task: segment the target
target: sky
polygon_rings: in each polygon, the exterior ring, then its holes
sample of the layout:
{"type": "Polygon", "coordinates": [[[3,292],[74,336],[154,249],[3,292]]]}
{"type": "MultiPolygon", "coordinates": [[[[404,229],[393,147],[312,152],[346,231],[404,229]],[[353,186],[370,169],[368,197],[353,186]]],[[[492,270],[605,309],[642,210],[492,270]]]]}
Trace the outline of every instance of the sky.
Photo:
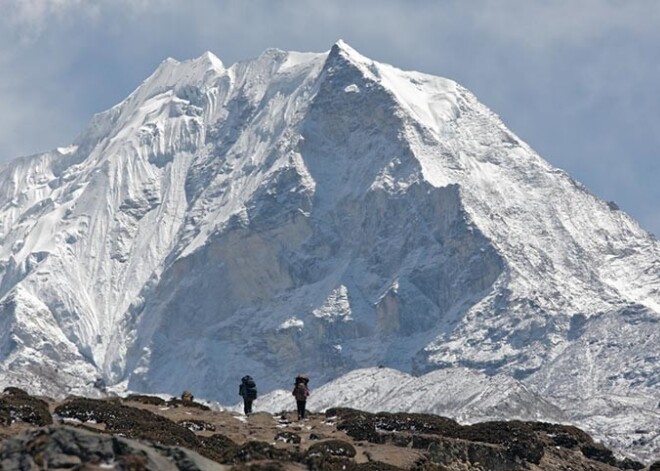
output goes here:
{"type": "Polygon", "coordinates": [[[408,70],[416,70],[453,79],[466,87],[501,117],[507,126],[554,166],[564,169],[601,199],[615,202],[651,233],[660,234],[660,0],[179,0],[0,0],[0,158],[0,162],[70,144],[93,115],[121,101],[167,57],[186,60],[211,50],[227,65],[257,56],[267,48],[321,52],[341,38],[365,56],[408,70]]]}

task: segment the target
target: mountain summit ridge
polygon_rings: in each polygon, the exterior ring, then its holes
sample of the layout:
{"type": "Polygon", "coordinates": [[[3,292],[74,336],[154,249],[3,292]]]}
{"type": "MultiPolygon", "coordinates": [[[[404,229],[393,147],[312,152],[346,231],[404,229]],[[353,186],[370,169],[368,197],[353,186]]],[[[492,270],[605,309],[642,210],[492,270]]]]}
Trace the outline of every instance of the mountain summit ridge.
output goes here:
{"type": "Polygon", "coordinates": [[[486,374],[512,376],[578,417],[587,406],[610,417],[628,414],[656,424],[659,376],[654,360],[660,356],[660,244],[624,213],[600,201],[562,171],[552,167],[509,130],[496,115],[456,82],[371,61],[340,40],[325,54],[268,50],[254,59],[227,66],[210,53],[182,63],[168,58],[124,101],[97,115],[70,147],[15,161],[0,169],[0,327],[0,381],[51,393],[88,390],[98,377],[117,388],[174,393],[190,387],[202,396],[227,402],[234,400],[235,381],[247,371],[259,378],[262,391],[274,390],[299,371],[307,371],[321,384],[356,369],[380,364],[419,374],[439,368],[466,367],[486,374]],[[608,400],[606,407],[588,401],[608,400]]]}

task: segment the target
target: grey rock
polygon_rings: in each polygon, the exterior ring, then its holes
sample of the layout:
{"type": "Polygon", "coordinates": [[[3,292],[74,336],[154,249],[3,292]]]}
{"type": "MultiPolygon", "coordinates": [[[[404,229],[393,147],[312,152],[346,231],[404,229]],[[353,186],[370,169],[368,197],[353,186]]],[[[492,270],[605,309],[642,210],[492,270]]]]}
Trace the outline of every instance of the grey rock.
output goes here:
{"type": "Polygon", "coordinates": [[[205,458],[193,451],[178,447],[151,446],[137,441],[66,426],[51,426],[28,432],[6,440],[0,444],[0,468],[4,471],[26,471],[40,469],[70,469],[85,465],[99,465],[106,469],[120,470],[136,466],[140,469],[170,471],[180,470],[193,471],[221,471],[229,468],[205,458]]]}

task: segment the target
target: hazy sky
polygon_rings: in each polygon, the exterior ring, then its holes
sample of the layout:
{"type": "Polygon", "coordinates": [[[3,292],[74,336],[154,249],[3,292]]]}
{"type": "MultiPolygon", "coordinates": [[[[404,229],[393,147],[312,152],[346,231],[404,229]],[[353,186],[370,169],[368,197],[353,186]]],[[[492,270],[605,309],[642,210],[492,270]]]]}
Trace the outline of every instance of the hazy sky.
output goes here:
{"type": "Polygon", "coordinates": [[[0,0],[0,162],[70,143],[94,113],[104,110],[123,99],[168,56],[184,60],[212,50],[226,65],[255,56],[268,47],[305,51],[326,51],[340,37],[364,55],[376,60],[457,80],[501,116],[505,123],[552,164],[564,169],[602,199],[615,201],[650,231],[660,236],[660,1],[654,0],[323,0],[178,0],[0,0]]]}

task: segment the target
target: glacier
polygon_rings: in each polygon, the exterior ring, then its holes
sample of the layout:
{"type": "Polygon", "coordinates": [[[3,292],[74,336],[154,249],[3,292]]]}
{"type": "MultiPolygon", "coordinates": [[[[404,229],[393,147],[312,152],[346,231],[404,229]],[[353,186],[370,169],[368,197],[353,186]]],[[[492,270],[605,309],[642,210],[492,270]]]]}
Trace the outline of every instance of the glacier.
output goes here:
{"type": "MultiPolygon", "coordinates": [[[[94,394],[99,380],[115,389],[176,394],[187,388],[202,397],[232,404],[239,378],[248,373],[257,378],[261,392],[285,390],[296,373],[308,372],[317,384],[353,384],[361,369],[382,365],[436,384],[446,380],[441,372],[471,372],[500,380],[503,403],[512,384],[561,409],[563,419],[578,422],[616,447],[647,459],[660,450],[660,327],[660,243],[621,210],[596,198],[584,186],[542,159],[474,95],[454,81],[375,62],[340,41],[324,54],[267,50],[258,57],[226,67],[212,52],[184,62],[168,59],[124,101],[95,116],[72,145],[11,161],[0,169],[0,383],[54,395],[72,393],[94,394]]],[[[454,412],[468,421],[467,409],[480,417],[492,412],[462,405],[454,412]]],[[[540,409],[557,418],[549,405],[523,409],[535,417],[540,409]]],[[[395,407],[411,407],[384,399],[372,403],[395,407]]],[[[424,408],[437,410],[437,391],[424,408]]]]}

